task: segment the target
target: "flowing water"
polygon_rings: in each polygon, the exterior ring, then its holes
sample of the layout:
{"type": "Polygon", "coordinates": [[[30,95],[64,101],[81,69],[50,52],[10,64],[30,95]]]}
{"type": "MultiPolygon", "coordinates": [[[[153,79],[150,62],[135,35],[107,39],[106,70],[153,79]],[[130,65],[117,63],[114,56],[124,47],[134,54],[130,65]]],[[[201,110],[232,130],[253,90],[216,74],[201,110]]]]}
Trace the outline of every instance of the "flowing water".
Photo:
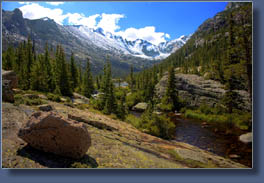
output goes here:
{"type": "MultiPolygon", "coordinates": [[[[170,117],[176,126],[175,135],[175,140],[193,145],[202,149],[206,150],[223,157],[232,159],[234,161],[238,162],[252,168],[252,144],[245,144],[238,140],[240,135],[247,132],[238,129],[234,129],[231,133],[226,134],[226,130],[221,129],[221,126],[216,124],[211,124],[203,122],[197,120],[185,119],[180,118],[179,116],[174,115],[170,117]]],[[[143,113],[132,111],[129,113],[139,118],[143,113]]]]}
{"type": "Polygon", "coordinates": [[[236,128],[232,133],[226,134],[226,131],[222,131],[219,126],[215,125],[210,125],[206,123],[199,121],[187,119],[182,119],[175,116],[171,118],[176,123],[175,140],[177,141],[184,142],[198,147],[202,149],[206,150],[223,157],[231,159],[247,166],[252,167],[252,144],[244,144],[238,140],[240,134],[246,133],[236,128]]]}

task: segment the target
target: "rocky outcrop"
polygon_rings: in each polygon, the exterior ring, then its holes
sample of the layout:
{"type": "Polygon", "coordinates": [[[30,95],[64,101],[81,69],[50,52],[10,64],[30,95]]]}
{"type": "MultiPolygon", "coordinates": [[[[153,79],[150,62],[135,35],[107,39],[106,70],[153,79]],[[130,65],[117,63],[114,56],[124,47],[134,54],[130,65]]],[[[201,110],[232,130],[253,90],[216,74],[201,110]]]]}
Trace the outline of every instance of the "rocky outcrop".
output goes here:
{"type": "Polygon", "coordinates": [[[8,71],[2,70],[2,97],[3,101],[12,102],[14,102],[14,93],[12,89],[17,87],[18,80],[17,79],[16,73],[13,71],[8,71]]]}
{"type": "Polygon", "coordinates": [[[135,111],[139,112],[143,112],[147,109],[148,105],[147,103],[141,102],[143,103],[139,103],[134,106],[133,106],[132,110],[135,111]]]}
{"type": "MultiPolygon", "coordinates": [[[[182,74],[178,73],[180,74],[175,74],[176,90],[177,90],[180,97],[186,102],[188,106],[193,106],[198,107],[203,104],[205,104],[213,107],[214,106],[220,102],[226,91],[221,83],[213,80],[206,79],[200,76],[192,74],[182,74]]],[[[239,95],[241,100],[239,103],[239,108],[250,111],[251,109],[251,104],[249,94],[247,91],[238,90],[236,91],[239,95]]],[[[168,77],[168,76],[169,75],[165,74],[160,81],[156,86],[156,90],[157,94],[160,98],[165,95],[168,77]]]]}
{"type": "Polygon", "coordinates": [[[15,72],[11,70],[9,71],[2,70],[2,80],[9,80],[11,81],[10,86],[12,89],[15,88],[17,88],[18,82],[18,80],[15,72]]]}
{"type": "Polygon", "coordinates": [[[88,149],[91,145],[91,139],[87,129],[83,124],[69,119],[65,119],[57,114],[52,112],[35,112],[30,118],[25,127],[21,128],[18,133],[18,136],[25,141],[31,146],[37,149],[63,156],[78,159],[84,156],[88,149]]]}
{"type": "Polygon", "coordinates": [[[86,97],[77,93],[73,93],[73,103],[76,104],[89,104],[89,99],[86,97]]]}
{"type": "Polygon", "coordinates": [[[38,106],[39,110],[49,112],[47,111],[52,111],[53,109],[54,108],[50,105],[48,104],[45,104],[38,106]]]}
{"type": "Polygon", "coordinates": [[[2,97],[3,101],[10,102],[14,102],[14,94],[11,87],[10,88],[11,82],[10,80],[3,80],[2,83],[2,97]]]}
{"type": "Polygon", "coordinates": [[[79,122],[83,122],[93,126],[100,129],[105,129],[111,131],[117,130],[116,128],[108,125],[99,121],[88,120],[87,118],[81,116],[77,116],[69,114],[68,113],[68,118],[74,120],[78,121],[79,122]]]}

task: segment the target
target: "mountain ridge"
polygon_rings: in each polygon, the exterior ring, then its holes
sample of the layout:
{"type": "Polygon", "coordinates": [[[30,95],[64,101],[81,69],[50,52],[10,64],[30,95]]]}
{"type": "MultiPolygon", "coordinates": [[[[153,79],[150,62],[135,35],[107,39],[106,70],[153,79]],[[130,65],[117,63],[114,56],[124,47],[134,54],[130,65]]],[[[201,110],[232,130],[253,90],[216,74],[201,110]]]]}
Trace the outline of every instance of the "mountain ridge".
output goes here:
{"type": "Polygon", "coordinates": [[[65,50],[66,56],[69,59],[72,51],[75,55],[76,59],[83,68],[84,68],[86,59],[90,58],[93,72],[97,73],[102,71],[102,67],[104,62],[109,59],[113,67],[113,74],[117,76],[124,75],[129,71],[131,65],[135,65],[135,71],[138,71],[147,68],[160,61],[185,44],[185,42],[188,38],[188,36],[182,40],[179,38],[170,42],[163,43],[158,46],[154,45],[147,41],[140,39],[132,41],[129,41],[120,36],[109,33],[100,28],[93,30],[84,26],[78,25],[60,25],[50,18],[44,17],[40,19],[31,20],[24,18],[22,13],[18,8],[13,11],[8,11],[2,10],[3,24],[2,32],[3,38],[3,50],[7,49],[8,45],[17,45],[27,39],[28,35],[34,40],[36,47],[39,52],[43,52],[45,43],[49,43],[50,47],[56,48],[57,44],[61,44],[65,50]]]}

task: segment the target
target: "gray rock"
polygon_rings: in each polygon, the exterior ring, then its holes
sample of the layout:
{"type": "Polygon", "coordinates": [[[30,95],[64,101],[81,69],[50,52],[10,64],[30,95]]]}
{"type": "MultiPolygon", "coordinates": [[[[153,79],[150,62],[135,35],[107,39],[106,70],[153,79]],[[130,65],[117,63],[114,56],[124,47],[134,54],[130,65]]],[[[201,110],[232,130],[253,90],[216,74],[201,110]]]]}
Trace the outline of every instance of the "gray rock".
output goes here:
{"type": "Polygon", "coordinates": [[[132,110],[140,112],[143,112],[147,109],[148,105],[149,104],[145,103],[141,102],[143,103],[139,103],[132,107],[132,110]]]}
{"type": "MultiPolygon", "coordinates": [[[[204,104],[212,107],[220,103],[220,101],[223,97],[226,91],[223,86],[220,82],[208,79],[197,75],[191,74],[184,74],[178,73],[180,74],[175,74],[176,89],[180,97],[186,102],[188,106],[198,107],[204,104]]],[[[238,103],[239,107],[244,110],[251,111],[251,103],[248,91],[237,90],[235,91],[239,94],[242,101],[238,103]]],[[[168,77],[168,74],[166,73],[155,87],[156,91],[158,97],[161,98],[165,95],[168,77]]]]}
{"type": "Polygon", "coordinates": [[[73,97],[74,103],[81,104],[89,104],[89,99],[86,97],[77,93],[73,93],[73,97]]]}
{"type": "Polygon", "coordinates": [[[3,101],[12,102],[14,102],[14,93],[12,89],[17,87],[18,80],[17,79],[16,73],[13,71],[8,71],[2,70],[2,97],[3,101]]]}
{"type": "Polygon", "coordinates": [[[230,153],[229,158],[233,159],[237,159],[241,157],[240,156],[235,154],[231,154],[230,153]]]}
{"type": "Polygon", "coordinates": [[[251,143],[252,141],[252,132],[248,132],[250,133],[242,134],[243,135],[239,136],[239,140],[244,143],[251,143]]]}
{"type": "Polygon", "coordinates": [[[12,90],[11,85],[11,81],[9,80],[3,80],[2,83],[2,97],[3,101],[10,102],[14,102],[14,92],[12,90]]]}
{"type": "Polygon", "coordinates": [[[207,158],[203,156],[200,152],[193,151],[193,150],[176,148],[175,151],[181,158],[185,159],[189,159],[197,161],[204,163],[206,163],[207,165],[208,161],[207,158]]]}
{"type": "Polygon", "coordinates": [[[2,70],[2,80],[8,80],[12,81],[10,83],[10,88],[17,88],[18,82],[18,80],[15,72],[11,70],[8,71],[2,70]]]}
{"type": "Polygon", "coordinates": [[[50,105],[46,104],[42,105],[41,104],[38,108],[40,109],[38,110],[49,112],[47,111],[52,111],[53,109],[54,108],[50,105]]]}

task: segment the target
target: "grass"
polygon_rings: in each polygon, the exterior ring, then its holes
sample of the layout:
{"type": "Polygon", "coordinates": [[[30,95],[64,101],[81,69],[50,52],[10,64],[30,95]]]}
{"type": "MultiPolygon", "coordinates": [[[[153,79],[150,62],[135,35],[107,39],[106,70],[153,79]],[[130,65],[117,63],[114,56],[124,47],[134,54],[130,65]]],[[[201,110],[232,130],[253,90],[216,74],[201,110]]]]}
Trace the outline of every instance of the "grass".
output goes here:
{"type": "Polygon", "coordinates": [[[196,160],[190,159],[185,159],[180,156],[177,152],[174,152],[176,151],[171,149],[169,150],[168,151],[168,155],[169,153],[171,157],[176,161],[186,165],[187,166],[191,168],[218,168],[210,161],[209,160],[207,164],[196,160]]]}
{"type": "Polygon", "coordinates": [[[18,105],[17,106],[21,104],[23,104],[31,106],[36,105],[40,105],[45,103],[42,99],[38,98],[32,98],[26,97],[20,94],[16,94],[14,97],[15,100],[14,105],[18,105]]]}
{"type": "Polygon", "coordinates": [[[129,113],[126,117],[125,121],[131,124],[136,128],[140,128],[141,120],[140,118],[133,116],[135,115],[130,114],[129,113]]]}
{"type": "Polygon", "coordinates": [[[187,109],[185,112],[184,116],[187,118],[197,119],[211,123],[218,123],[222,124],[226,127],[229,128],[236,127],[242,130],[248,130],[250,127],[251,114],[247,112],[235,112],[230,114],[226,113],[222,113],[216,114],[208,112],[209,113],[203,113],[200,109],[194,110],[187,109]]]}

